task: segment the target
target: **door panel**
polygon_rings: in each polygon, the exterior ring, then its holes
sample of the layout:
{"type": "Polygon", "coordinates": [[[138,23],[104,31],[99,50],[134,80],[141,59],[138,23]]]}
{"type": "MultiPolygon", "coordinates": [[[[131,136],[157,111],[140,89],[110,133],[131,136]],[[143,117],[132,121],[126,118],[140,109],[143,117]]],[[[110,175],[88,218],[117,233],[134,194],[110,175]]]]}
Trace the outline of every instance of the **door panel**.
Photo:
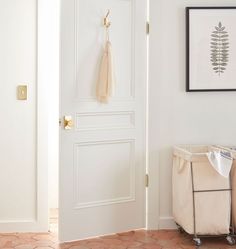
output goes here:
{"type": "Polygon", "coordinates": [[[134,140],[119,140],[115,141],[102,141],[76,144],[75,149],[75,170],[74,174],[75,178],[76,200],[76,208],[93,207],[115,203],[120,203],[130,201],[134,201],[134,188],[135,190],[134,181],[134,140]],[[83,161],[83,165],[79,164],[83,161]],[[97,167],[99,164],[99,170],[97,167]],[[121,183],[121,178],[122,180],[122,186],[121,183]],[[91,172],[96,172],[95,174],[91,172]]]}
{"type": "Polygon", "coordinates": [[[61,127],[60,138],[60,175],[59,232],[61,241],[70,241],[95,236],[145,227],[145,186],[144,182],[145,168],[145,125],[146,61],[146,1],[134,0],[62,0],[61,13],[61,107],[61,117],[68,115],[72,116],[75,124],[72,130],[66,130],[61,127]],[[114,95],[107,104],[101,104],[96,101],[95,92],[105,35],[105,31],[102,25],[103,18],[109,8],[111,13],[109,17],[111,21],[110,34],[114,59],[116,80],[114,95]]]}

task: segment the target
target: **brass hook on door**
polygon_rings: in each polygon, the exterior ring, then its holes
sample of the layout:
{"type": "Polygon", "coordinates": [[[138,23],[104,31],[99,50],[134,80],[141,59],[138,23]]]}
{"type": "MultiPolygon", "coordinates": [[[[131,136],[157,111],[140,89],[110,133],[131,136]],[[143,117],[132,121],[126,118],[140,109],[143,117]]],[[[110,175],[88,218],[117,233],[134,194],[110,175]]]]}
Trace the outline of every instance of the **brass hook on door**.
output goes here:
{"type": "Polygon", "coordinates": [[[103,25],[107,28],[109,28],[111,24],[111,23],[108,18],[110,14],[110,10],[109,9],[106,15],[103,20],[103,25]]]}

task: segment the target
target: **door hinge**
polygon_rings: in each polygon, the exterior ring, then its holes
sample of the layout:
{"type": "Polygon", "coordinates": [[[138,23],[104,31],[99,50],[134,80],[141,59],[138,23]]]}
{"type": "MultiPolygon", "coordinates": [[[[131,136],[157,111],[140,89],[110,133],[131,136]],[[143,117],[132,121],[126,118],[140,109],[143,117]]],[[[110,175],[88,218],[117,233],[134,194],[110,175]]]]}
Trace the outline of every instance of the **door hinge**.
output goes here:
{"type": "Polygon", "coordinates": [[[149,35],[150,31],[150,23],[148,21],[146,24],[146,34],[149,35]]]}
{"type": "Polygon", "coordinates": [[[145,186],[148,187],[149,187],[149,175],[147,173],[145,176],[145,186]]]}

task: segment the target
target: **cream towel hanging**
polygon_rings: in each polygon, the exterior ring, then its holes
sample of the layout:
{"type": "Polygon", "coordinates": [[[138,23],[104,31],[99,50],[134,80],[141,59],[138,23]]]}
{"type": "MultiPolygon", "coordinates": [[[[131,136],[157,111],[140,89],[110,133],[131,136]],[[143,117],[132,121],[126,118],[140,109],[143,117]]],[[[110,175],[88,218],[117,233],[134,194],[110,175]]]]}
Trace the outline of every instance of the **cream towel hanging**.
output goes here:
{"type": "Polygon", "coordinates": [[[105,19],[104,20],[104,25],[106,28],[106,41],[104,51],[101,62],[99,76],[97,86],[97,100],[102,103],[107,103],[109,99],[109,97],[111,97],[113,93],[115,81],[114,74],[114,68],[112,54],[112,48],[111,43],[109,39],[109,27],[111,23],[107,21],[107,18],[110,12],[109,10],[108,13],[105,19]]]}
{"type": "Polygon", "coordinates": [[[115,82],[114,77],[112,57],[112,50],[110,41],[107,41],[105,46],[104,53],[102,57],[102,61],[101,62],[99,76],[97,88],[97,98],[99,102],[106,103],[108,102],[109,97],[111,97],[113,92],[114,84],[115,82]]]}

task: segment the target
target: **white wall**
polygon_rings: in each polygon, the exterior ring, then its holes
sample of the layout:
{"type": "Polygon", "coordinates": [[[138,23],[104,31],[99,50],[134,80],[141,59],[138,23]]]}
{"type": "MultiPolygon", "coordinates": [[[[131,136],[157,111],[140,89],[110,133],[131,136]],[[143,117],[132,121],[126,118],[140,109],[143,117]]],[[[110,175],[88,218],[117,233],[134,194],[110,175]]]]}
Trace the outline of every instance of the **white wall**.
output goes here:
{"type": "Polygon", "coordinates": [[[0,179],[0,229],[4,228],[4,223],[15,223],[24,221],[32,221],[36,220],[37,202],[36,196],[37,186],[36,146],[37,142],[36,137],[36,84],[37,76],[36,72],[37,68],[36,44],[36,31],[37,5],[35,0],[6,0],[0,2],[0,81],[0,179]],[[18,85],[28,85],[28,99],[24,101],[17,100],[16,91],[18,85]]]}
{"type": "Polygon", "coordinates": [[[196,0],[192,1],[186,0],[150,0],[150,19],[151,24],[150,45],[150,125],[149,129],[150,135],[149,145],[150,153],[150,172],[151,176],[150,183],[152,188],[150,195],[152,202],[151,213],[154,219],[150,227],[155,228],[159,225],[160,228],[168,227],[172,227],[171,192],[171,170],[172,164],[171,149],[174,144],[202,144],[206,143],[215,144],[236,144],[236,119],[235,115],[236,103],[236,92],[230,92],[188,93],[185,92],[185,6],[219,6],[236,5],[236,0],[196,0]],[[159,211],[159,223],[155,214],[155,211],[159,211]],[[158,190],[159,192],[159,203],[158,200],[158,190]]]}
{"type": "Polygon", "coordinates": [[[50,188],[50,203],[52,207],[57,207],[58,142],[58,110],[59,46],[59,0],[54,0],[0,0],[0,7],[0,88],[0,202],[0,232],[29,231],[39,231],[44,232],[48,230],[47,205],[47,172],[48,168],[47,147],[47,132],[50,134],[49,142],[50,188]],[[28,99],[23,101],[17,100],[16,90],[18,85],[28,85],[28,99]],[[50,111],[48,132],[44,128],[44,123],[47,127],[48,111],[50,111]],[[50,93],[50,104],[47,103],[47,97],[50,93]]]}

